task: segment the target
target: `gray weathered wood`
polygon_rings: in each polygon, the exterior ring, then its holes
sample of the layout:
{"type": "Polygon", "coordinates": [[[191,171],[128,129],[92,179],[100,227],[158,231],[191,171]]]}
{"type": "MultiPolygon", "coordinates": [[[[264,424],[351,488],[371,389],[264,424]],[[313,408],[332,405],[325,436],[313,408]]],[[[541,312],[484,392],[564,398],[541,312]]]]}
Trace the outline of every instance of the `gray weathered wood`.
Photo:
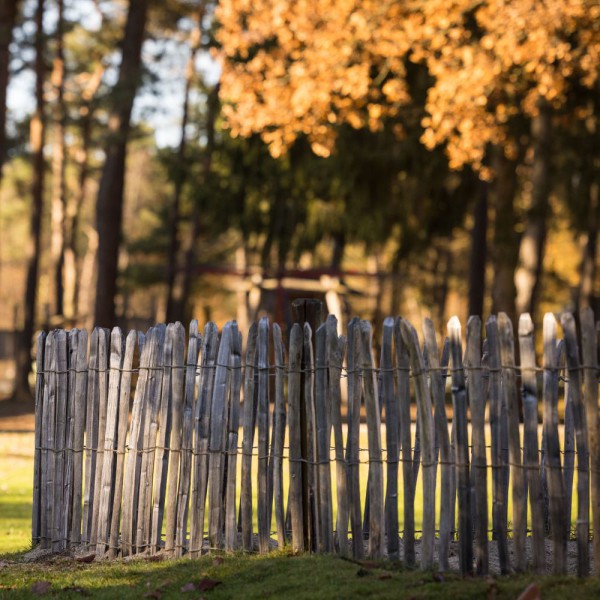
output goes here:
{"type": "Polygon", "coordinates": [[[395,393],[394,384],[394,373],[392,359],[392,350],[394,319],[388,316],[383,323],[382,349],[380,366],[381,378],[381,391],[385,408],[386,427],[387,469],[387,481],[385,501],[385,526],[387,542],[387,555],[390,560],[399,560],[399,544],[398,493],[399,421],[399,414],[398,399],[395,393]]]}
{"type": "MultiPolygon", "coordinates": [[[[452,519],[453,513],[449,507],[454,504],[455,499],[452,495],[451,476],[454,469],[454,462],[450,452],[450,442],[445,405],[445,377],[441,370],[438,353],[438,348],[435,330],[433,323],[430,319],[425,319],[423,324],[424,336],[430,367],[430,385],[435,409],[434,422],[439,449],[441,470],[439,551],[438,555],[439,567],[441,571],[446,571],[449,567],[448,561],[449,545],[451,534],[454,524],[452,519]]],[[[449,343],[446,350],[449,354],[449,343]]]]}
{"type": "Polygon", "coordinates": [[[54,448],[54,491],[52,551],[63,551],[66,547],[68,539],[67,527],[69,518],[64,518],[65,507],[64,502],[64,484],[66,449],[67,442],[66,438],[68,401],[67,394],[68,373],[67,368],[67,336],[65,330],[57,330],[55,338],[56,348],[56,402],[54,448]]]}
{"type": "MultiPolygon", "coordinates": [[[[171,384],[171,430],[168,445],[169,450],[168,455],[169,461],[168,472],[166,478],[166,497],[165,546],[165,552],[172,555],[175,551],[175,547],[178,501],[178,488],[182,447],[182,428],[184,393],[184,378],[185,330],[182,324],[178,322],[171,326],[171,333],[173,341],[171,384]]],[[[162,527],[162,519],[159,517],[159,532],[162,527]]],[[[165,509],[165,499],[161,510],[165,509]]]]}
{"type": "Polygon", "coordinates": [[[402,338],[401,329],[402,320],[397,318],[394,325],[394,340],[396,352],[397,386],[398,403],[400,408],[400,430],[401,458],[403,475],[404,512],[403,541],[403,556],[405,565],[410,567],[415,565],[415,529],[414,512],[415,482],[413,476],[413,465],[411,435],[411,415],[409,377],[410,361],[408,349],[402,338]]]}
{"type": "Polygon", "coordinates": [[[258,536],[259,552],[264,553],[269,551],[270,531],[268,497],[268,452],[269,430],[269,320],[264,316],[259,322],[257,346],[258,392],[257,426],[258,430],[258,483],[257,488],[258,494],[257,498],[258,502],[257,510],[258,514],[258,536]]]}
{"type": "Polygon", "coordinates": [[[521,571],[526,570],[528,565],[525,545],[526,539],[526,508],[527,494],[524,468],[522,464],[521,445],[521,440],[519,428],[519,414],[516,383],[513,325],[505,313],[499,313],[498,320],[502,367],[503,391],[506,401],[508,417],[509,457],[511,467],[513,514],[513,533],[516,570],[521,571]]]}
{"type": "Polygon", "coordinates": [[[485,424],[486,396],[481,367],[481,319],[477,316],[471,316],[467,323],[467,339],[465,369],[467,373],[467,388],[471,413],[473,455],[472,470],[472,479],[474,483],[475,495],[476,537],[475,541],[476,557],[476,572],[480,575],[487,575],[489,568],[488,535],[487,480],[487,472],[485,424]]]}
{"type": "Polygon", "coordinates": [[[544,315],[543,329],[544,359],[543,400],[544,406],[543,423],[546,445],[546,456],[547,462],[551,535],[553,543],[553,570],[555,574],[567,574],[567,538],[566,515],[566,498],[564,481],[561,471],[560,446],[558,428],[558,371],[559,367],[556,337],[557,326],[555,316],[549,312],[544,315]]]}
{"type": "Polygon", "coordinates": [[[41,469],[42,443],[42,420],[44,408],[44,352],[47,333],[41,332],[38,336],[36,344],[36,373],[35,396],[35,423],[34,446],[34,466],[33,489],[32,512],[32,545],[36,545],[40,542],[41,536],[41,489],[42,483],[41,478],[43,473],[41,469]]]}
{"type": "Polygon", "coordinates": [[[42,481],[41,534],[42,548],[52,548],[53,532],[54,485],[55,422],[56,404],[56,357],[57,347],[55,337],[55,332],[50,332],[46,339],[45,362],[44,368],[45,376],[43,427],[42,460],[42,481]]]}
{"type": "Polygon", "coordinates": [[[330,438],[328,425],[330,410],[327,400],[327,365],[326,361],[327,343],[327,324],[322,324],[317,330],[315,336],[316,345],[315,362],[315,405],[317,449],[319,506],[318,510],[321,527],[321,534],[319,548],[319,552],[331,553],[333,549],[333,522],[330,458],[330,438]]]}
{"type": "Polygon", "coordinates": [[[164,354],[166,326],[158,324],[155,329],[155,337],[147,342],[155,345],[155,350],[150,354],[154,360],[147,367],[149,373],[144,402],[146,407],[142,432],[141,465],[139,491],[136,522],[136,545],[138,553],[150,551],[151,540],[152,510],[152,494],[154,478],[156,448],[161,399],[162,382],[164,369],[164,354]]]}
{"type": "Polygon", "coordinates": [[[588,442],[587,417],[581,387],[581,366],[574,317],[569,313],[563,313],[561,320],[564,336],[567,365],[569,376],[569,389],[573,404],[573,416],[577,449],[577,466],[578,470],[577,485],[578,506],[577,515],[577,548],[578,554],[577,573],[579,577],[587,577],[590,571],[589,556],[589,456],[588,442]]]}
{"type": "Polygon", "coordinates": [[[79,330],[73,329],[67,332],[67,380],[67,419],[65,445],[64,479],[63,500],[63,510],[61,528],[62,534],[65,540],[65,548],[71,544],[71,531],[73,508],[74,446],[75,395],[79,330]]]}
{"type": "Polygon", "coordinates": [[[182,444],[178,493],[177,500],[177,515],[175,545],[175,557],[181,557],[187,540],[187,532],[189,511],[191,482],[194,423],[194,406],[196,399],[196,372],[198,360],[198,353],[201,337],[199,333],[197,320],[192,320],[189,327],[188,348],[185,369],[185,391],[183,409],[182,444]]]}
{"type": "Polygon", "coordinates": [[[133,362],[137,336],[135,330],[128,332],[126,341],[121,370],[121,378],[119,392],[116,457],[113,498],[112,504],[108,554],[109,558],[115,558],[118,552],[119,544],[119,528],[124,482],[124,475],[125,453],[127,435],[133,362]]]}
{"type": "Polygon", "coordinates": [[[584,385],[584,399],[589,437],[589,450],[591,461],[590,473],[591,483],[591,500],[593,533],[594,561],[596,574],[600,573],[600,428],[598,404],[598,343],[594,319],[594,312],[588,307],[581,310],[580,315],[584,385]]]}
{"type": "Polygon", "coordinates": [[[505,497],[502,474],[504,466],[502,451],[502,435],[501,426],[503,415],[501,380],[500,344],[497,320],[495,316],[490,316],[486,323],[486,330],[488,354],[488,362],[490,375],[489,384],[489,415],[491,434],[492,488],[493,500],[492,508],[493,514],[493,538],[497,544],[501,574],[507,574],[510,569],[510,560],[507,542],[507,505],[505,497]]]}
{"type": "Polygon", "coordinates": [[[229,366],[232,341],[232,322],[227,322],[223,328],[217,358],[210,418],[209,455],[209,525],[208,529],[210,546],[214,548],[221,548],[223,541],[224,508],[223,503],[224,455],[226,448],[227,418],[228,416],[226,410],[230,371],[229,366]]]}
{"type": "MultiPolygon", "coordinates": [[[[156,355],[158,351],[158,345],[156,339],[157,333],[155,329],[151,328],[146,335],[141,352],[139,374],[132,409],[128,441],[128,453],[126,457],[123,496],[123,510],[121,532],[121,553],[124,558],[135,552],[136,548],[137,522],[137,512],[141,471],[141,462],[143,427],[147,408],[146,401],[146,390],[148,386],[150,373],[149,367],[156,362],[156,355]]],[[[138,337],[138,344],[141,345],[138,337]]]]}
{"type": "Polygon", "coordinates": [[[193,470],[194,474],[192,486],[190,535],[190,557],[193,558],[201,554],[204,535],[206,498],[208,483],[208,466],[209,462],[208,449],[210,430],[210,421],[215,371],[215,364],[219,347],[219,342],[217,329],[215,323],[209,322],[205,327],[200,368],[201,371],[198,398],[195,411],[195,425],[193,470]]]}
{"type": "Polygon", "coordinates": [[[301,420],[300,416],[301,406],[300,402],[301,396],[301,366],[303,342],[303,334],[301,326],[296,323],[291,327],[289,343],[288,382],[289,432],[289,457],[290,505],[292,532],[292,547],[294,552],[300,552],[304,550],[305,543],[304,538],[302,492],[301,439],[301,420]]]}
{"type": "Polygon", "coordinates": [[[242,345],[242,339],[236,321],[232,322],[232,341],[230,359],[231,376],[230,381],[231,386],[228,423],[226,492],[225,505],[225,549],[232,551],[238,547],[237,538],[236,513],[236,496],[237,458],[240,412],[240,394],[242,382],[242,363],[241,359],[242,345]]]}
{"type": "Polygon", "coordinates": [[[348,529],[349,513],[348,490],[348,478],[346,461],[344,455],[344,446],[342,422],[342,405],[341,384],[342,368],[346,346],[346,340],[343,336],[337,337],[337,319],[331,314],[326,320],[327,332],[328,375],[329,383],[328,393],[331,399],[331,420],[334,437],[336,472],[337,513],[336,526],[337,548],[341,556],[346,556],[348,552],[348,529]]]}
{"type": "Polygon", "coordinates": [[[414,380],[417,404],[417,417],[420,427],[423,470],[423,519],[421,543],[421,568],[427,570],[433,567],[434,538],[435,534],[435,488],[436,466],[434,460],[434,428],[431,399],[426,379],[426,372],[424,360],[420,349],[416,330],[408,321],[404,320],[401,323],[401,331],[403,340],[408,349],[410,358],[410,364],[414,380]]]}
{"type": "Polygon", "coordinates": [[[378,400],[377,380],[372,353],[372,332],[370,323],[366,321],[361,321],[360,326],[362,353],[363,389],[367,420],[369,460],[369,479],[368,484],[370,503],[369,535],[368,552],[369,556],[376,558],[383,557],[385,547],[383,477],[381,437],[381,421],[378,400]]]}
{"type": "Polygon", "coordinates": [[[570,392],[570,385],[566,366],[565,345],[564,338],[557,343],[558,363],[563,373],[564,385],[563,391],[564,401],[564,428],[563,435],[564,439],[563,446],[564,457],[563,468],[563,473],[566,495],[565,518],[566,535],[569,540],[571,536],[571,521],[575,458],[575,429],[573,413],[573,403],[570,392]]]}
{"type": "Polygon", "coordinates": [[[98,462],[98,467],[101,471],[97,532],[96,555],[101,556],[106,552],[110,537],[111,510],[113,505],[115,454],[118,436],[118,420],[120,391],[121,371],[124,355],[123,350],[124,340],[121,330],[116,327],[112,330],[110,341],[109,370],[109,378],[105,424],[104,430],[105,434],[102,443],[102,460],[98,462]]]}
{"type": "Polygon", "coordinates": [[[285,357],[281,330],[278,324],[273,324],[273,335],[275,366],[275,396],[272,455],[273,459],[273,485],[276,527],[279,548],[283,548],[285,541],[284,488],[283,483],[283,455],[286,418],[286,410],[284,394],[285,364],[285,357]]]}
{"type": "Polygon", "coordinates": [[[453,417],[453,423],[456,429],[456,460],[459,517],[459,545],[460,569],[463,574],[471,574],[473,569],[473,560],[471,510],[470,475],[469,460],[467,418],[467,399],[464,374],[462,364],[462,350],[461,327],[457,317],[452,317],[448,323],[448,330],[450,342],[452,367],[452,391],[454,412],[453,417]]]}
{"type": "Polygon", "coordinates": [[[73,506],[71,524],[71,533],[70,537],[72,546],[81,544],[82,520],[82,502],[83,498],[82,491],[83,463],[84,439],[86,416],[87,362],[88,335],[86,330],[80,330],[78,334],[78,342],[76,362],[74,406],[73,451],[73,506]]]}
{"type": "Polygon", "coordinates": [[[316,551],[320,543],[320,531],[321,525],[318,510],[318,475],[315,400],[314,396],[315,388],[315,365],[312,338],[312,330],[308,322],[304,324],[303,351],[304,379],[303,397],[305,412],[304,416],[306,428],[306,454],[305,458],[307,466],[306,474],[308,495],[304,513],[308,511],[309,533],[309,547],[311,551],[316,551]]]}
{"type": "Polygon", "coordinates": [[[361,513],[359,464],[360,411],[362,395],[362,381],[360,367],[362,362],[361,355],[360,322],[359,318],[353,318],[348,325],[348,355],[347,360],[348,382],[348,429],[346,451],[346,460],[348,468],[349,503],[350,519],[352,534],[352,552],[354,558],[361,559],[364,555],[363,535],[361,513]]]}
{"type": "Polygon", "coordinates": [[[102,471],[108,394],[109,357],[110,339],[110,331],[104,328],[100,328],[98,334],[98,379],[97,383],[98,421],[98,437],[96,454],[97,454],[94,477],[95,476],[92,521],[89,541],[91,549],[95,549],[97,541],[98,524],[100,513],[100,497],[102,490],[102,471]]]}
{"type": "Polygon", "coordinates": [[[526,313],[520,316],[518,332],[521,361],[522,400],[524,423],[524,463],[527,470],[527,477],[531,511],[533,550],[533,568],[539,572],[545,572],[545,554],[543,502],[539,460],[537,379],[536,375],[535,352],[533,333],[533,324],[530,315],[526,313]]]}
{"type": "Polygon", "coordinates": [[[256,349],[258,329],[257,323],[253,323],[249,331],[246,351],[244,379],[243,431],[242,450],[241,491],[240,505],[242,533],[242,548],[247,551],[252,550],[253,517],[252,504],[252,454],[255,429],[254,425],[255,403],[257,399],[255,380],[256,349]]]}

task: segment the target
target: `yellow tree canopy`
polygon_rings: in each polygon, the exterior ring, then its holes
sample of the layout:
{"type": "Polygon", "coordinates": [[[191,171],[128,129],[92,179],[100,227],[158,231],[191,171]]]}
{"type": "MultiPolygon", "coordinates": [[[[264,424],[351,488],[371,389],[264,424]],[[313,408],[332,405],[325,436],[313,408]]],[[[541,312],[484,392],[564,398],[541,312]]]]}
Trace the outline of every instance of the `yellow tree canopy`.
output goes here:
{"type": "Polygon", "coordinates": [[[434,80],[427,97],[422,141],[429,147],[446,143],[451,166],[458,169],[467,162],[480,169],[488,143],[501,143],[511,150],[506,124],[515,113],[535,116],[540,98],[557,107],[564,103],[571,80],[587,86],[595,85],[600,63],[600,4],[595,0],[411,0],[221,0],[217,12],[223,72],[221,86],[226,122],[234,136],[259,133],[277,157],[301,134],[307,135],[316,154],[326,156],[334,149],[336,125],[345,122],[356,128],[380,129],[384,118],[398,115],[410,99],[404,75],[407,60],[426,64],[434,80]]]}

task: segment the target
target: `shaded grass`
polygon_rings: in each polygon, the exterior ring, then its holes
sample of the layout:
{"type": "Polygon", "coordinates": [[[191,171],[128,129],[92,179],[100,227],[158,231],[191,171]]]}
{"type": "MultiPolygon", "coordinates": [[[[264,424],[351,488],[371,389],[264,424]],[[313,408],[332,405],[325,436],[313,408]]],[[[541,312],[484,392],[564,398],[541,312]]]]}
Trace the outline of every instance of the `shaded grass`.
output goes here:
{"type": "MultiPolygon", "coordinates": [[[[531,582],[531,576],[524,575],[510,578],[462,579],[453,573],[441,576],[432,573],[403,570],[398,565],[387,562],[361,564],[331,556],[295,556],[276,552],[267,557],[235,555],[216,559],[214,555],[197,560],[109,562],[86,564],[63,558],[36,564],[12,564],[0,569],[0,597],[15,598],[33,598],[32,585],[44,580],[51,584],[50,590],[62,598],[94,597],[127,599],[149,597],[166,599],[186,597],[195,598],[202,597],[218,599],[233,598],[345,598],[356,597],[409,599],[414,598],[515,598],[531,582]],[[205,578],[221,582],[211,591],[183,593],[181,587],[190,583],[198,584],[205,578]]],[[[575,594],[579,597],[596,597],[600,592],[600,580],[548,577],[540,580],[543,599],[564,598],[566,594],[575,594]]]]}

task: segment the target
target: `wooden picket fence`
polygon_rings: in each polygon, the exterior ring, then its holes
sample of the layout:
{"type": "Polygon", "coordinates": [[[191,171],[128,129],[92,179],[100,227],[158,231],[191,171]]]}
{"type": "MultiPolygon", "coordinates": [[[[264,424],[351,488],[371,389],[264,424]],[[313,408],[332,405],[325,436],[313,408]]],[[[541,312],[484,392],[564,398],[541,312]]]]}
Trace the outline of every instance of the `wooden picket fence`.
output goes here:
{"type": "Polygon", "coordinates": [[[95,328],[89,339],[86,330],[58,330],[38,336],[37,354],[35,461],[32,538],[42,547],[56,552],[81,547],[105,557],[156,554],[194,557],[213,549],[265,552],[289,544],[293,550],[388,558],[424,568],[448,569],[450,544],[457,538],[461,572],[488,573],[490,544],[496,544],[501,571],[547,568],[545,539],[551,540],[552,571],[566,573],[569,538],[576,536],[578,576],[590,574],[590,502],[592,506],[595,560],[598,564],[600,497],[598,418],[598,331],[591,310],[581,311],[579,344],[573,315],[561,316],[563,339],[557,340],[557,322],[551,313],[543,319],[543,366],[536,366],[532,320],[521,315],[517,332],[520,366],[516,366],[513,327],[505,313],[490,317],[483,328],[478,316],[468,319],[464,356],[460,322],[452,317],[441,352],[431,320],[424,320],[422,348],[415,329],[407,320],[387,318],[383,324],[380,360],[374,360],[371,323],[353,318],[344,337],[338,335],[336,319],[308,306],[296,310],[297,322],[288,332],[287,353],[280,327],[264,318],[250,327],[242,359],[242,337],[235,321],[228,322],[219,333],[214,323],[207,323],[202,336],[193,320],[187,338],[182,324],[156,325],[145,334],[95,328]],[[414,520],[417,478],[422,482],[420,522],[414,520]],[[577,491],[576,529],[570,530],[574,479],[577,491]],[[361,420],[366,421],[367,447],[360,448],[361,420]],[[366,493],[361,493],[361,466],[368,470],[366,493]],[[559,424],[559,395],[564,397],[564,426],[559,424]],[[531,527],[531,553],[527,556],[528,521],[531,527]],[[451,422],[447,420],[446,403],[452,398],[451,422]],[[492,499],[488,499],[487,479],[491,478],[492,499]],[[436,488],[441,499],[436,512],[436,488]]]}

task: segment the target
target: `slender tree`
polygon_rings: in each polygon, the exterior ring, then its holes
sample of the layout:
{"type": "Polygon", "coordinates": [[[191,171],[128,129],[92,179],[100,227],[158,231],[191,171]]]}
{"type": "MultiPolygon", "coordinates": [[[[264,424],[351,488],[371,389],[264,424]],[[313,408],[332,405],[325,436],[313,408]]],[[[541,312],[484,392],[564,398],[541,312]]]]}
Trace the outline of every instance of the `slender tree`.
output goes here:
{"type": "Polygon", "coordinates": [[[6,120],[7,108],[6,103],[8,83],[9,82],[10,48],[19,4],[18,0],[0,0],[0,186],[2,181],[2,169],[6,156],[7,149],[6,144],[6,120]]]}
{"type": "Polygon", "coordinates": [[[32,198],[30,229],[30,235],[27,245],[27,270],[24,309],[24,326],[19,340],[17,356],[17,367],[15,385],[15,398],[29,398],[31,393],[28,380],[31,369],[31,358],[32,338],[34,333],[38,292],[38,278],[41,243],[41,227],[43,203],[45,166],[44,154],[45,126],[45,102],[44,91],[45,69],[45,39],[43,27],[45,0],[38,0],[35,15],[36,32],[35,39],[35,91],[36,107],[30,123],[30,141],[32,161],[32,184],[31,188],[32,198]]]}
{"type": "Polygon", "coordinates": [[[147,19],[148,0],[130,0],[127,20],[121,46],[122,53],[118,79],[111,96],[111,106],[108,123],[109,135],[106,145],[106,158],[99,186],[96,209],[96,217],[98,236],[98,246],[97,277],[95,307],[95,324],[103,326],[113,326],[116,321],[115,301],[117,292],[118,262],[122,233],[122,227],[125,169],[127,146],[130,130],[130,119],[134,100],[140,83],[142,70],[141,53],[147,19]]]}

